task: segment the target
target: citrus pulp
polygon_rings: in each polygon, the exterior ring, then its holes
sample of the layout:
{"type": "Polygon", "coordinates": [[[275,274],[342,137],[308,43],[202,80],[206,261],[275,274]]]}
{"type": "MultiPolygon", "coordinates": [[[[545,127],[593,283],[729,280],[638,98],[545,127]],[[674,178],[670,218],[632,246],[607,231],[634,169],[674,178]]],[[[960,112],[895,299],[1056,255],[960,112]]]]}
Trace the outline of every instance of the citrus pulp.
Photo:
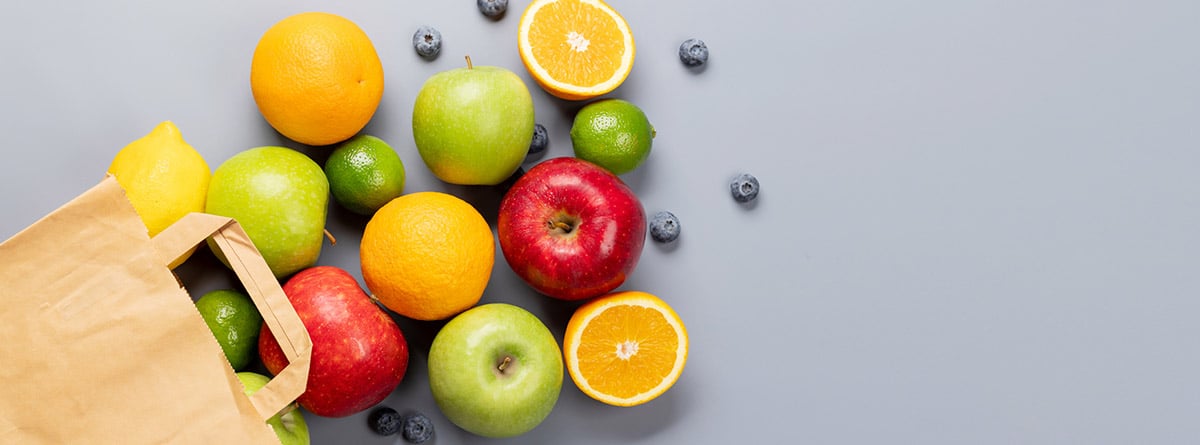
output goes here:
{"type": "Polygon", "coordinates": [[[581,391],[594,399],[614,406],[633,406],[648,402],[664,393],[677,381],[686,363],[688,352],[688,337],[684,325],[677,314],[660,298],[644,292],[626,291],[601,296],[579,307],[569,320],[564,337],[564,355],[569,374],[581,391]]]}
{"type": "Polygon", "coordinates": [[[528,71],[541,87],[553,95],[567,100],[582,100],[602,95],[616,89],[630,73],[636,53],[632,32],[622,16],[601,0],[535,0],[525,9],[518,26],[518,47],[521,58],[528,71]]]}

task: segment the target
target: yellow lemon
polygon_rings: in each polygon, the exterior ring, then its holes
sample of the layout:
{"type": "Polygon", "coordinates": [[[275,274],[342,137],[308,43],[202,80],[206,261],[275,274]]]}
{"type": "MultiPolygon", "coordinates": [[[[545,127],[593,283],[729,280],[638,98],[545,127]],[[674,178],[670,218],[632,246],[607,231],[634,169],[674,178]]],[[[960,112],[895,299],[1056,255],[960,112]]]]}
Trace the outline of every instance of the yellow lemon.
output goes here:
{"type": "MultiPolygon", "coordinates": [[[[118,152],[107,171],[114,176],[125,192],[152,237],[188,213],[204,211],[208,186],[211,176],[211,170],[200,154],[184,140],[178,128],[171,121],[164,121],[158,125],[147,135],[130,143],[118,152]]],[[[175,263],[172,268],[187,259],[186,254],[175,263]]]]}

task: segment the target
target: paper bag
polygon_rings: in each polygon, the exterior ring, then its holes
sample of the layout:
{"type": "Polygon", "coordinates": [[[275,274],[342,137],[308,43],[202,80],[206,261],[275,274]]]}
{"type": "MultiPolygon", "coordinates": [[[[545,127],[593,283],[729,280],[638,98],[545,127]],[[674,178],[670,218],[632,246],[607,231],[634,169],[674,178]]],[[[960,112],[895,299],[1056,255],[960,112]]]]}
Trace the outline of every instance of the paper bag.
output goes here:
{"type": "Polygon", "coordinates": [[[280,443],[265,420],[285,408],[304,391],[312,344],[302,323],[271,272],[242,229],[232,219],[199,213],[190,214],[152,239],[116,180],[110,177],[0,245],[0,443],[243,444],[280,443]],[[252,397],[248,397],[188,294],[166,265],[212,235],[290,360],[290,364],[252,397]]]}

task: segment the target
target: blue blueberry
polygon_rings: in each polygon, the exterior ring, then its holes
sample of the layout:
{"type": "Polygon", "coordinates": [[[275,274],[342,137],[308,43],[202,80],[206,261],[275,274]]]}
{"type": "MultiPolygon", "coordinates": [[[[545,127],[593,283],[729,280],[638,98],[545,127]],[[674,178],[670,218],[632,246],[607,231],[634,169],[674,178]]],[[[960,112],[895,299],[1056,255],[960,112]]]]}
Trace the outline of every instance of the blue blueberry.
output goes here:
{"type": "Polygon", "coordinates": [[[418,55],[428,58],[435,57],[440,51],[442,43],[442,36],[438,30],[429,26],[422,26],[417,29],[413,36],[413,45],[418,55]]]}
{"type": "Polygon", "coordinates": [[[681,228],[678,218],[672,213],[668,211],[660,211],[653,216],[649,226],[651,236],[654,241],[662,243],[667,243],[675,241],[679,237],[681,228]]]}
{"type": "Polygon", "coordinates": [[[388,436],[396,434],[401,431],[403,423],[402,418],[397,411],[389,407],[381,406],[370,413],[367,420],[370,428],[379,435],[388,436]]]}
{"type": "Polygon", "coordinates": [[[705,64],[708,58],[709,52],[707,46],[702,40],[691,38],[684,41],[679,48],[679,56],[684,65],[691,67],[696,67],[705,64]]]}
{"type": "Polygon", "coordinates": [[[484,15],[490,18],[497,18],[504,14],[507,8],[508,0],[477,0],[477,6],[484,15]]]}
{"type": "Polygon", "coordinates": [[[402,436],[404,440],[410,443],[419,444],[427,441],[432,438],[434,432],[434,428],[433,424],[429,418],[423,414],[419,413],[414,413],[404,416],[402,436]]]}
{"type": "Polygon", "coordinates": [[[744,173],[736,177],[730,184],[730,188],[733,198],[738,202],[744,203],[755,199],[758,195],[760,186],[757,178],[750,174],[744,173]]]}
{"type": "Polygon", "coordinates": [[[546,128],[542,124],[538,123],[535,126],[533,135],[528,152],[528,156],[534,156],[543,153],[548,147],[549,141],[546,128]]]}

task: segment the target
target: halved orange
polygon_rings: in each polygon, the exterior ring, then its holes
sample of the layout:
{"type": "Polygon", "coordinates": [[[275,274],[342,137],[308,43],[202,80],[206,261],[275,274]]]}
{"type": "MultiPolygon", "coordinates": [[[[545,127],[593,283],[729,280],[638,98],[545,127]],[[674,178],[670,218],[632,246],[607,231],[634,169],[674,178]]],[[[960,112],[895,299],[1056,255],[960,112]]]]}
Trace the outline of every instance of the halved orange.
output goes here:
{"type": "Polygon", "coordinates": [[[674,310],[658,297],[645,292],[625,291],[599,297],[578,308],[568,323],[564,339],[564,355],[569,374],[579,389],[594,399],[615,406],[633,406],[647,402],[663,394],[677,381],[686,363],[688,352],[688,337],[684,325],[674,310]]]}
{"type": "Polygon", "coordinates": [[[523,13],[518,30],[518,47],[524,65],[541,87],[551,94],[567,100],[584,100],[605,94],[617,88],[630,73],[634,61],[635,49],[632,33],[623,17],[601,0],[533,0],[523,13]]]}

